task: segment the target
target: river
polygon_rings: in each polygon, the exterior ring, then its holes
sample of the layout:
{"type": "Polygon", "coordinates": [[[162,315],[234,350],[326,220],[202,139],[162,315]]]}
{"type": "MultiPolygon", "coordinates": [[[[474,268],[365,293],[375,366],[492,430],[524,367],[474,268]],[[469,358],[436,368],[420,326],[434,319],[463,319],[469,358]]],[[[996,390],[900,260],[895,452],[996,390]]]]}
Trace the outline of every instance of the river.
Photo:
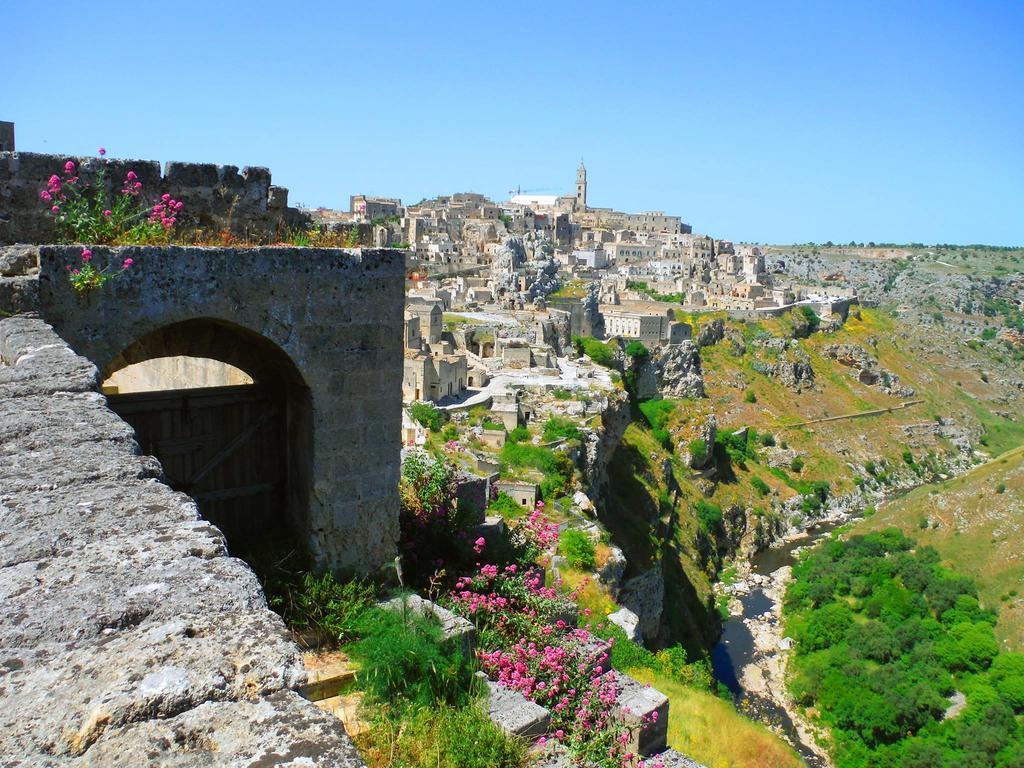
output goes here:
{"type": "Polygon", "coordinates": [[[798,725],[778,700],[782,680],[784,660],[774,649],[759,648],[751,624],[774,628],[778,626],[782,585],[796,559],[796,550],[811,546],[829,534],[839,524],[827,524],[814,529],[807,535],[788,542],[782,546],[761,551],[751,559],[749,572],[740,589],[735,595],[743,611],[725,620],[719,642],[713,647],[711,657],[714,676],[729,689],[738,708],[748,716],[767,725],[786,739],[798,752],[809,768],[826,768],[830,765],[820,748],[812,747],[809,733],[798,725]],[[750,690],[752,682],[760,682],[763,677],[765,684],[761,690],[750,690]]]}

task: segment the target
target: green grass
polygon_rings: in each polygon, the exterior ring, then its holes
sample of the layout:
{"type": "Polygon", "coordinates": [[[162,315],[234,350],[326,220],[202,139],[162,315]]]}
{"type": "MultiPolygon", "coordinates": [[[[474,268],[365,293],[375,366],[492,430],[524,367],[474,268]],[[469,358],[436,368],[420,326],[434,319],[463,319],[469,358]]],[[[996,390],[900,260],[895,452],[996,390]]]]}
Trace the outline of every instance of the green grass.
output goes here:
{"type": "Polygon", "coordinates": [[[630,669],[629,673],[641,682],[649,684],[669,697],[668,745],[711,768],[799,768],[803,763],[792,749],[781,739],[765,727],[746,718],[729,702],[710,693],[685,685],[646,669],[630,669]]]}

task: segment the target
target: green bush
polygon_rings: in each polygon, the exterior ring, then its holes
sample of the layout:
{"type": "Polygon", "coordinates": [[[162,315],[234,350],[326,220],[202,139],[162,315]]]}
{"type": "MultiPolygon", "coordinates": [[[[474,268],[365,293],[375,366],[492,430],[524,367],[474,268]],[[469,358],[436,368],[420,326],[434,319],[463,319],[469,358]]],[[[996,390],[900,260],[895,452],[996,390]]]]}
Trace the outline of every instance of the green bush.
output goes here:
{"type": "Polygon", "coordinates": [[[508,475],[512,469],[532,468],[540,471],[544,476],[540,486],[544,498],[549,500],[565,494],[570,489],[574,468],[572,462],[565,453],[526,443],[506,442],[499,455],[503,475],[508,475]]]}
{"type": "Polygon", "coordinates": [[[362,613],[373,604],[376,596],[375,588],[371,583],[358,580],[339,582],[330,571],[319,575],[305,573],[296,583],[267,585],[269,606],[280,614],[288,626],[300,630],[312,630],[323,633],[339,643],[346,643],[354,638],[358,621],[362,613]]]}
{"type": "Polygon", "coordinates": [[[795,472],[800,473],[804,467],[804,461],[801,457],[797,456],[792,459],[790,463],[790,469],[795,472]]]}
{"type": "Polygon", "coordinates": [[[760,496],[767,496],[770,492],[770,486],[759,477],[754,477],[751,481],[751,485],[760,496]]]}
{"type": "Polygon", "coordinates": [[[637,339],[628,343],[624,350],[626,355],[636,360],[642,359],[649,356],[649,351],[643,343],[637,339]]]}
{"type": "Polygon", "coordinates": [[[489,419],[485,419],[481,424],[482,428],[486,430],[505,431],[505,427],[503,423],[493,421],[489,419]]]}
{"type": "Polygon", "coordinates": [[[506,442],[520,443],[529,439],[530,435],[526,427],[518,426],[507,434],[506,442]]]}
{"type": "Polygon", "coordinates": [[[505,518],[511,518],[520,517],[523,513],[523,508],[508,494],[504,492],[499,492],[496,498],[489,506],[487,510],[490,515],[498,515],[505,518]]]}
{"type": "Polygon", "coordinates": [[[594,363],[611,368],[615,366],[615,356],[610,347],[606,344],[592,337],[586,337],[577,336],[573,337],[573,346],[578,355],[587,355],[594,363]]]}
{"type": "Polygon", "coordinates": [[[447,420],[447,412],[439,409],[429,403],[423,402],[414,402],[410,407],[410,414],[415,421],[435,432],[439,431],[447,420]]]}
{"type": "Polygon", "coordinates": [[[453,424],[446,424],[441,431],[441,438],[446,442],[454,441],[457,440],[459,435],[458,430],[453,424]]]}
{"type": "Polygon", "coordinates": [[[693,505],[693,510],[699,522],[701,529],[708,533],[712,532],[721,526],[724,520],[721,508],[717,505],[704,499],[700,499],[693,505]]]}
{"type": "Polygon", "coordinates": [[[559,551],[566,559],[571,567],[583,570],[591,570],[595,567],[596,559],[595,545],[592,539],[583,532],[576,529],[566,529],[560,534],[558,547],[559,551]]]}
{"type": "Polygon", "coordinates": [[[360,740],[360,750],[369,765],[384,765],[407,768],[523,768],[528,764],[525,741],[503,733],[477,704],[473,703],[462,707],[439,706],[430,708],[417,708],[400,711],[384,706],[375,707],[370,730],[360,740]]]}
{"type": "Polygon", "coordinates": [[[688,450],[693,460],[693,462],[699,465],[703,463],[707,457],[708,453],[708,447],[706,441],[701,438],[696,438],[689,443],[688,450]]]}
{"type": "Polygon", "coordinates": [[[464,657],[460,649],[444,641],[442,631],[436,619],[419,616],[411,612],[372,608],[363,613],[357,628],[362,639],[350,646],[351,653],[361,662],[359,681],[372,701],[401,706],[412,705],[431,707],[441,704],[460,706],[470,701],[474,686],[473,659],[464,657]]]}
{"type": "Polygon", "coordinates": [[[997,485],[995,490],[997,494],[1004,494],[1007,489],[1006,485],[1001,482],[997,485]]]}
{"type": "Polygon", "coordinates": [[[799,308],[800,312],[802,313],[808,324],[809,329],[812,333],[818,330],[821,321],[819,317],[811,307],[807,305],[801,305],[799,308]]]}
{"type": "Polygon", "coordinates": [[[744,402],[753,404],[757,402],[757,398],[756,393],[752,390],[747,390],[744,397],[744,402]]]}
{"type": "Polygon", "coordinates": [[[577,440],[581,437],[578,427],[571,419],[556,416],[552,416],[545,422],[542,438],[543,442],[551,442],[562,439],[573,440],[577,440]]]}
{"type": "Polygon", "coordinates": [[[771,447],[776,445],[776,441],[774,435],[771,433],[765,433],[761,435],[761,441],[762,445],[767,447],[771,447]]]}

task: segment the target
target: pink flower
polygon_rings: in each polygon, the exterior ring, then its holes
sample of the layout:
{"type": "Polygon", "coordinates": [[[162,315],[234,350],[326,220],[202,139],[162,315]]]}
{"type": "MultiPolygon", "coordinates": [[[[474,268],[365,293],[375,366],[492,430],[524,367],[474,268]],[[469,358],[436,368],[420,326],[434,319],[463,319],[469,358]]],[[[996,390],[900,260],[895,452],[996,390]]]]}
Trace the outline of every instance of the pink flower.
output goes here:
{"type": "Polygon", "coordinates": [[[52,194],[46,190],[41,190],[40,195],[41,199],[45,201],[52,201],[52,194]]]}
{"type": "Polygon", "coordinates": [[[90,249],[83,249],[81,256],[83,262],[87,262],[91,259],[92,253],[90,249]]]}
{"type": "Polygon", "coordinates": [[[55,214],[59,214],[60,210],[59,206],[55,205],[51,207],[51,213],[55,214]]]}
{"type": "Polygon", "coordinates": [[[136,173],[133,171],[129,171],[126,176],[127,181],[134,181],[138,178],[137,177],[136,173]]]}
{"type": "Polygon", "coordinates": [[[485,539],[483,537],[479,537],[474,543],[474,547],[473,548],[475,553],[478,554],[482,553],[485,547],[486,543],[485,539]]]}
{"type": "Polygon", "coordinates": [[[64,169],[67,174],[73,174],[75,170],[75,163],[69,160],[64,164],[64,169]]]}
{"type": "Polygon", "coordinates": [[[166,202],[171,200],[171,196],[166,193],[161,196],[161,201],[162,199],[165,203],[166,202]]]}
{"type": "Polygon", "coordinates": [[[106,149],[104,147],[100,147],[98,151],[99,155],[104,157],[106,153],[106,149]]]}
{"type": "Polygon", "coordinates": [[[103,216],[108,218],[112,215],[112,211],[108,209],[103,211],[103,216]]]}
{"type": "Polygon", "coordinates": [[[129,267],[134,263],[132,258],[126,258],[123,262],[123,267],[127,269],[129,267]]]}

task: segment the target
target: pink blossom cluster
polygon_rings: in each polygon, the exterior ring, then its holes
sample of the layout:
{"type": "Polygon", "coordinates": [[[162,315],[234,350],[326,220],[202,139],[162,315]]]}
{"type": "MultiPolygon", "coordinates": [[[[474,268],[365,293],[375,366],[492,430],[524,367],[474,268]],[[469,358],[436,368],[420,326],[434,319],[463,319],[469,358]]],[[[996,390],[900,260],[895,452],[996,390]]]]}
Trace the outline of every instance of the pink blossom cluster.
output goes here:
{"type": "Polygon", "coordinates": [[[161,202],[153,206],[149,221],[153,223],[159,222],[165,229],[169,229],[173,227],[177,221],[177,217],[184,206],[182,202],[174,200],[171,195],[165,193],[161,198],[161,202]]]}
{"type": "Polygon", "coordinates": [[[502,567],[492,564],[479,565],[474,573],[457,579],[453,588],[444,599],[450,609],[474,622],[482,632],[494,632],[510,641],[526,638],[540,640],[556,632],[562,633],[568,626],[565,621],[556,617],[565,612],[568,602],[552,589],[544,585],[542,569],[525,569],[512,562],[502,567]]]}
{"type": "Polygon", "coordinates": [[[141,192],[143,184],[138,179],[137,174],[131,169],[127,174],[120,190],[122,195],[129,196],[138,196],[141,192]]]}
{"type": "Polygon", "coordinates": [[[75,185],[79,179],[75,162],[68,160],[63,167],[65,179],[54,173],[48,180],[47,185],[39,194],[41,199],[46,203],[51,203],[50,213],[57,215],[61,213],[60,203],[67,199],[64,190],[64,185],[75,185]]]}

